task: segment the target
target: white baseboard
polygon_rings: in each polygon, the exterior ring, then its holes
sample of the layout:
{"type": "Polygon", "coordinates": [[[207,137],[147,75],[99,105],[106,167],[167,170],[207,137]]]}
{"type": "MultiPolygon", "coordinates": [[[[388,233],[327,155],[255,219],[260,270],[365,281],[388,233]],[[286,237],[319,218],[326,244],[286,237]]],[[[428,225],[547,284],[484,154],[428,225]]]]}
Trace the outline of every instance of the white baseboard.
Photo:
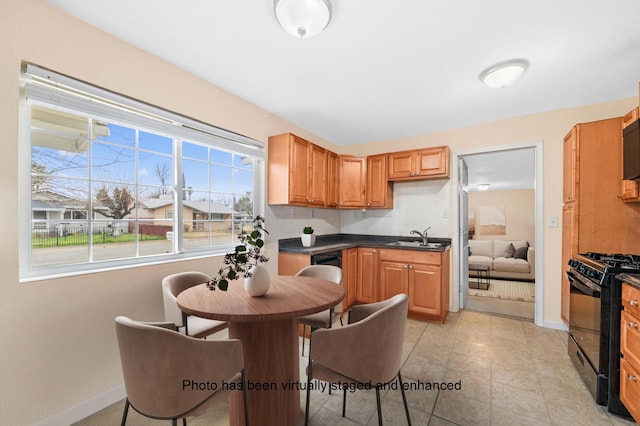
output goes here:
{"type": "Polygon", "coordinates": [[[34,424],[36,426],[67,426],[83,419],[125,398],[126,396],[124,385],[120,385],[80,404],[70,407],[48,418],[34,424]]]}
{"type": "Polygon", "coordinates": [[[567,331],[569,330],[567,325],[563,322],[548,321],[544,321],[543,323],[543,327],[562,331],[567,331]]]}

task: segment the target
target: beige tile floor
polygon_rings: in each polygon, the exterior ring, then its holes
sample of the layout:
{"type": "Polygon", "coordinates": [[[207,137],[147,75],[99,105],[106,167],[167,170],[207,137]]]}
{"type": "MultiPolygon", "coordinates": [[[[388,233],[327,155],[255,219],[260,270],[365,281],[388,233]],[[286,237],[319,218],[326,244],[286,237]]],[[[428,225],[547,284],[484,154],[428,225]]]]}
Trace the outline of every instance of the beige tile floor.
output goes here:
{"type": "MultiPolygon", "coordinates": [[[[431,382],[461,383],[461,390],[411,390],[407,391],[413,425],[631,425],[635,424],[607,413],[596,404],[572,366],[566,352],[567,333],[538,327],[530,322],[466,310],[458,313],[451,313],[444,325],[409,320],[406,328],[402,372],[404,381],[419,387],[431,382]]],[[[311,401],[310,425],[377,425],[375,391],[361,391],[347,394],[347,417],[341,418],[342,393],[334,392],[330,395],[313,391],[311,401]]],[[[400,392],[396,390],[387,390],[382,397],[384,425],[407,425],[400,392]]],[[[121,401],[77,423],[84,426],[120,424],[123,405],[121,401]]],[[[189,425],[228,425],[227,406],[223,403],[216,408],[189,420],[189,425]]],[[[147,419],[131,410],[127,425],[154,425],[171,423],[147,419]]],[[[301,376],[303,381],[307,358],[301,358],[301,376]]],[[[304,409],[305,393],[301,393],[301,408],[304,409]]]]}

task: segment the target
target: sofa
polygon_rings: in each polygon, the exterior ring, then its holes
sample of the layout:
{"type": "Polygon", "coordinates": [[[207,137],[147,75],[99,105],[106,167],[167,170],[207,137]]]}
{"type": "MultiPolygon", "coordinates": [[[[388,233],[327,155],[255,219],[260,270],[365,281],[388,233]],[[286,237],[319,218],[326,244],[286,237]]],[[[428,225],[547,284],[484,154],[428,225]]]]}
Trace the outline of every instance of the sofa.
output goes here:
{"type": "MultiPolygon", "coordinates": [[[[535,280],[535,252],[533,247],[530,247],[528,242],[523,240],[469,240],[469,265],[477,265],[489,267],[489,273],[491,278],[522,280],[532,281],[535,280]]],[[[477,271],[470,271],[470,276],[474,277],[477,276],[477,271]]]]}

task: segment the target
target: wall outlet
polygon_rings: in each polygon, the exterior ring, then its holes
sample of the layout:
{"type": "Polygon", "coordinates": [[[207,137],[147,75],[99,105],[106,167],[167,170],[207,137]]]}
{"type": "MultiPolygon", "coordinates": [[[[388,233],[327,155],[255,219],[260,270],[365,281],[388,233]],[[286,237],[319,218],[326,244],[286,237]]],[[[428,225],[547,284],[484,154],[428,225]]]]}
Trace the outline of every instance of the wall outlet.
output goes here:
{"type": "Polygon", "coordinates": [[[448,209],[442,209],[441,216],[443,219],[447,219],[448,217],[448,209]]]}
{"type": "Polygon", "coordinates": [[[558,226],[558,216],[550,216],[548,220],[549,225],[549,228],[557,228],[558,226]]]}

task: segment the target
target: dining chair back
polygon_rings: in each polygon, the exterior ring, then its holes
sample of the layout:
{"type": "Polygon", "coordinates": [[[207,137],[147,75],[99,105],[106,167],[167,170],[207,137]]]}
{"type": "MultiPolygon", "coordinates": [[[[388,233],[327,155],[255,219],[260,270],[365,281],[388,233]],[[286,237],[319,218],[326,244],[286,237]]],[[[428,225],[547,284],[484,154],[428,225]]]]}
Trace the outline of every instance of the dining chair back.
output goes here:
{"type": "Polygon", "coordinates": [[[195,271],[189,271],[168,275],[162,280],[163,300],[164,306],[165,320],[173,322],[179,330],[190,336],[195,337],[202,338],[227,328],[228,324],[227,322],[208,319],[188,315],[179,309],[176,298],[183,291],[189,288],[209,281],[210,277],[203,273],[195,271]]]}
{"type": "MultiPolygon", "coordinates": [[[[147,323],[136,321],[124,316],[118,316],[115,320],[117,338],[127,398],[121,425],[125,425],[129,407],[133,407],[136,411],[145,416],[158,419],[171,419],[175,426],[179,417],[186,423],[185,418],[204,411],[225,395],[223,384],[228,384],[227,388],[246,389],[242,341],[236,339],[220,340],[207,340],[194,338],[169,329],[174,323],[147,323]],[[203,387],[199,381],[209,384],[203,387]]],[[[244,397],[246,419],[246,391],[244,397]]]]}
{"type": "MultiPolygon", "coordinates": [[[[302,354],[304,357],[305,347],[306,326],[310,327],[311,332],[319,328],[331,328],[336,318],[341,317],[342,309],[340,303],[336,306],[324,311],[298,318],[298,322],[303,325],[303,339],[302,354]]],[[[330,265],[309,265],[299,271],[295,276],[303,276],[319,278],[334,282],[339,285],[342,285],[342,269],[336,266],[330,265]]],[[[340,320],[342,325],[342,318],[340,320]]]]}
{"type": "MultiPolygon", "coordinates": [[[[382,425],[382,418],[380,392],[384,385],[396,379],[399,381],[407,419],[409,426],[411,422],[400,371],[402,363],[402,350],[408,310],[408,296],[403,292],[384,301],[365,305],[356,305],[351,309],[350,323],[340,328],[318,330],[312,334],[307,375],[308,384],[305,417],[305,425],[308,421],[311,380],[316,379],[332,383],[351,384],[369,384],[375,387],[379,425],[382,425]]],[[[343,402],[343,416],[345,416],[347,387],[344,387],[343,402]]]]}

